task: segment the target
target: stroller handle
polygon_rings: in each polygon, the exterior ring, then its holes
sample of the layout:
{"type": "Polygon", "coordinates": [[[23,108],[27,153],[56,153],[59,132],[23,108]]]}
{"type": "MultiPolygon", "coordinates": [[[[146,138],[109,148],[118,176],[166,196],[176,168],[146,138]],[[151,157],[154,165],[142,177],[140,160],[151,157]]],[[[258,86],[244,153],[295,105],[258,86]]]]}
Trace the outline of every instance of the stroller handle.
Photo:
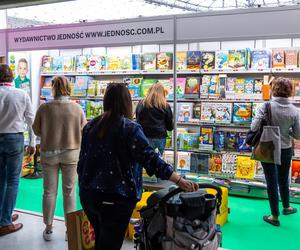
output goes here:
{"type": "MultiPolygon", "coordinates": [[[[212,184],[199,183],[198,185],[200,190],[201,189],[208,188],[216,190],[217,192],[216,196],[217,200],[217,213],[219,213],[219,209],[221,205],[222,199],[222,190],[219,186],[212,184]]],[[[160,206],[164,205],[170,198],[178,194],[179,193],[184,192],[184,190],[180,188],[176,188],[170,192],[160,200],[159,205],[160,206]]]]}

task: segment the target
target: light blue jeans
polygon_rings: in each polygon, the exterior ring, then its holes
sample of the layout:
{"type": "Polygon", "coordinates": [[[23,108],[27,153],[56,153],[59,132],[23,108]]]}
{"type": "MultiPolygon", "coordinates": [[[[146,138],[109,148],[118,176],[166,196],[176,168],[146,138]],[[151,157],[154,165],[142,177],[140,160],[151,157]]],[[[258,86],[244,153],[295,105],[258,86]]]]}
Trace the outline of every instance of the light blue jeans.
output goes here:
{"type": "Polygon", "coordinates": [[[155,151],[156,147],[161,155],[162,156],[164,152],[166,143],[166,139],[164,138],[148,138],[150,144],[153,148],[155,151]]]}
{"type": "Polygon", "coordinates": [[[24,148],[24,138],[22,132],[17,134],[0,134],[0,226],[4,226],[12,224],[12,220],[11,219],[13,210],[14,210],[19,187],[19,182],[22,168],[22,164],[24,148]]]}

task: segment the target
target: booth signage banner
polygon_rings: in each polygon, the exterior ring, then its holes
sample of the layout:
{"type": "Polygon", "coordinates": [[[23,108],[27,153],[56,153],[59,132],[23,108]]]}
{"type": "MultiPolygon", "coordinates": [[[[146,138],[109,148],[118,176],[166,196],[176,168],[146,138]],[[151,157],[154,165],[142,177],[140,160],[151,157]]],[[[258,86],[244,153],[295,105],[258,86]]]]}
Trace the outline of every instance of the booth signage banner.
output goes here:
{"type": "Polygon", "coordinates": [[[5,56],[6,54],[6,35],[5,31],[0,31],[0,56],[5,56]]]}
{"type": "Polygon", "coordinates": [[[13,30],[8,33],[8,44],[10,51],[17,50],[23,50],[51,48],[78,47],[82,47],[108,45],[134,44],[156,42],[173,42],[173,19],[167,19],[165,20],[141,21],[131,22],[104,24],[87,25],[79,24],[77,26],[67,27],[60,26],[56,27],[41,27],[40,29],[24,30],[13,30]]]}

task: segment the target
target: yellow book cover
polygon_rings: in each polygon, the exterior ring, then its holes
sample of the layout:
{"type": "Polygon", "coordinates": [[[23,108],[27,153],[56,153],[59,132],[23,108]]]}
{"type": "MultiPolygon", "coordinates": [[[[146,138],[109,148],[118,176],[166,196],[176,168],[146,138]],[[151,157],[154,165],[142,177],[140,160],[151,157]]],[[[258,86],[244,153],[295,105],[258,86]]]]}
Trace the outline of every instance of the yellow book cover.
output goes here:
{"type": "Polygon", "coordinates": [[[176,66],[177,70],[186,70],[187,68],[187,52],[177,52],[176,55],[177,56],[176,59],[176,66]]]}
{"type": "Polygon", "coordinates": [[[250,160],[252,159],[248,156],[239,156],[237,157],[236,174],[236,178],[251,179],[253,179],[255,175],[255,168],[256,164],[255,160],[250,160]]]}
{"type": "Polygon", "coordinates": [[[121,70],[121,60],[119,56],[109,56],[108,59],[108,70],[121,70]]]}

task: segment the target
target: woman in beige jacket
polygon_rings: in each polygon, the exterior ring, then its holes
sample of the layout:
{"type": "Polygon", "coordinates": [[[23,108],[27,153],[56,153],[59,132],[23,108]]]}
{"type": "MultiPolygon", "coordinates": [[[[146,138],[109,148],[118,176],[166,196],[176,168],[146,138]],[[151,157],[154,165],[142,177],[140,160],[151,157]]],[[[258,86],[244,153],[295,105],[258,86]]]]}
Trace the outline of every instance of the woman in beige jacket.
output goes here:
{"type": "Polygon", "coordinates": [[[34,133],[41,138],[41,164],[43,168],[44,180],[43,209],[43,216],[46,227],[42,235],[46,241],[52,240],[52,226],[56,202],[58,185],[59,169],[62,173],[62,183],[64,211],[65,215],[68,213],[76,210],[76,184],[77,178],[76,169],[79,156],[82,129],[86,123],[86,119],[83,111],[80,105],[70,101],[69,97],[71,90],[70,83],[66,77],[58,76],[52,80],[52,91],[54,100],[41,105],[37,111],[33,127],[34,133]]]}

